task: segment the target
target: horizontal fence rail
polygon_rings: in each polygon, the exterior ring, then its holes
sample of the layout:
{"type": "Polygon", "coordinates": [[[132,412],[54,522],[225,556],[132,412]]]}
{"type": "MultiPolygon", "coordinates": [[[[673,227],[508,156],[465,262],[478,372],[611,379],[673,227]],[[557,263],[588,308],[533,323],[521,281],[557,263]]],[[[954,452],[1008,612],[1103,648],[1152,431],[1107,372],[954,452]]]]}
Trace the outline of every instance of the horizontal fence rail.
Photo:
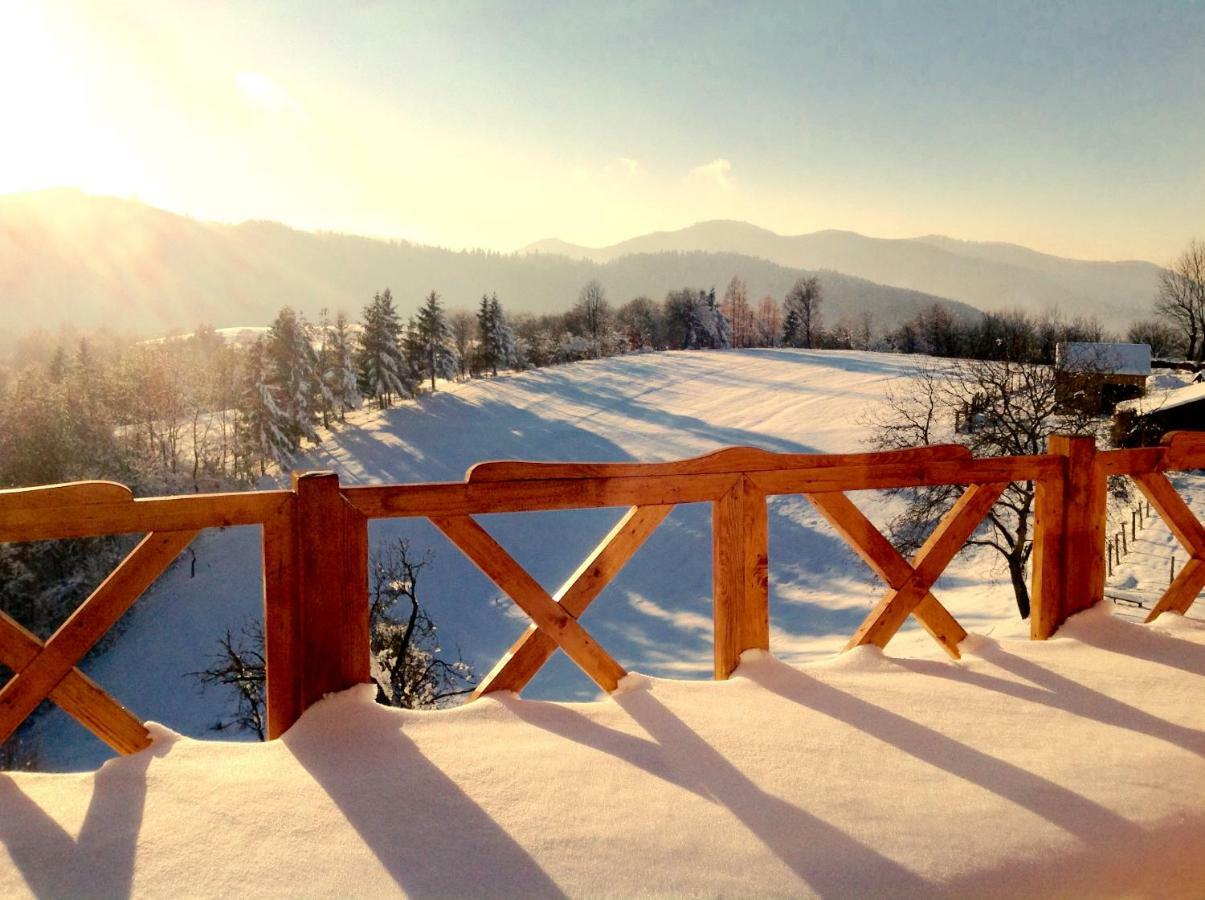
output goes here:
{"type": "Polygon", "coordinates": [[[1205,467],[1205,433],[1168,434],[1161,447],[1097,452],[1093,438],[1051,436],[1046,455],[976,458],[962,445],[940,445],[891,452],[835,455],[781,454],[740,446],[693,459],[664,463],[577,463],[489,462],[472,466],[463,482],[344,487],[331,472],[296,473],[290,490],[137,499],[120,483],[90,482],[0,491],[0,543],[142,532],[142,541],[45,643],[10,617],[0,612],[0,662],[16,673],[0,689],[0,741],[6,740],[44,698],[54,702],[120,753],[137,752],[151,740],[142,722],[78,669],[80,660],[204,527],[255,526],[261,528],[268,737],[279,737],[322,695],[370,681],[367,521],[378,518],[427,518],[531,619],[531,624],[474,691],[474,698],[495,691],[520,691],[560,648],[604,691],[613,691],[626,671],[577,620],[679,503],[711,503],[715,678],[728,678],[745,649],[769,649],[768,495],[802,494],[888,588],[847,644],[885,647],[910,615],[955,659],[966,632],[931,591],[938,579],[1011,482],[1034,484],[1031,637],[1047,639],[1067,617],[1103,599],[1107,478],[1128,475],[1188,553],[1188,561],[1148,616],[1187,611],[1205,585],[1205,529],[1164,473],[1205,467]],[[550,595],[473,517],[484,514],[624,506],[629,510],[558,591],[550,595]],[[964,484],[964,491],[911,560],[906,560],[848,496],[850,491],[964,484]]]}

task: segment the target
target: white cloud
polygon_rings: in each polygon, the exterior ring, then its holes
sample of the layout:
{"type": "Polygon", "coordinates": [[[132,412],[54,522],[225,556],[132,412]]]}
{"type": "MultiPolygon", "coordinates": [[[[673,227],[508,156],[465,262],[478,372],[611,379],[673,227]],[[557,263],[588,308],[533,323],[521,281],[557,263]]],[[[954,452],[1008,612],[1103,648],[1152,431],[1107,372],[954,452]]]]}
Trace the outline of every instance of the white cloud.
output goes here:
{"type": "Polygon", "coordinates": [[[709,162],[692,168],[684,179],[687,184],[693,183],[708,184],[724,190],[734,190],[735,184],[731,176],[732,168],[731,162],[725,158],[717,158],[709,162]]]}
{"type": "Polygon", "coordinates": [[[307,122],[309,117],[303,106],[281,85],[262,73],[251,71],[244,71],[236,74],[236,83],[246,102],[253,108],[276,114],[285,113],[307,122]]]}
{"type": "Polygon", "coordinates": [[[640,171],[641,167],[638,161],[634,159],[625,157],[617,157],[614,161],[619,168],[629,174],[633,175],[640,171]]]}

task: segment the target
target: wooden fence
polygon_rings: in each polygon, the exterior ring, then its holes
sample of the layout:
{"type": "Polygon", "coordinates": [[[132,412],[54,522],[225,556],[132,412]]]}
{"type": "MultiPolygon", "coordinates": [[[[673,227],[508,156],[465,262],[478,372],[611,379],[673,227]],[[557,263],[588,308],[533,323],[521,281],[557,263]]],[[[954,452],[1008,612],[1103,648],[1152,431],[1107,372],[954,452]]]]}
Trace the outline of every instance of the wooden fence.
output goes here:
{"type": "Polygon", "coordinates": [[[767,496],[802,493],[889,588],[848,643],[884,647],[912,614],[953,658],[966,632],[930,592],[935,582],[1011,481],[1035,484],[1031,636],[1045,640],[1067,617],[1103,599],[1107,477],[1129,475],[1182,544],[1190,558],[1149,616],[1186,611],[1205,585],[1205,529],[1168,481],[1166,471],[1205,468],[1205,433],[1169,434],[1158,448],[1097,452],[1092,438],[1052,436],[1046,455],[974,459],[964,446],[942,445],[895,452],[845,455],[789,455],[737,447],[670,464],[489,462],[472,467],[463,482],[342,487],[334,473],[295,474],[291,490],[137,499],[122,485],[97,481],[0,492],[0,543],[144,532],[145,538],[45,643],[0,612],[0,661],[15,673],[0,690],[0,742],[5,740],[47,696],[120,753],[133,753],[150,743],[143,723],[76,668],[81,659],[204,527],[259,525],[262,533],[268,736],[278,737],[324,694],[369,681],[368,519],[426,517],[530,617],[532,623],[477,688],[476,695],[499,690],[520,691],[559,648],[604,690],[612,691],[626,672],[577,619],[678,503],[712,503],[715,678],[728,678],[746,649],[769,649],[767,496]],[[473,517],[483,513],[628,506],[627,513],[554,596],[545,591],[473,517]],[[846,495],[851,491],[948,484],[968,486],[911,561],[905,559],[846,495]]]}

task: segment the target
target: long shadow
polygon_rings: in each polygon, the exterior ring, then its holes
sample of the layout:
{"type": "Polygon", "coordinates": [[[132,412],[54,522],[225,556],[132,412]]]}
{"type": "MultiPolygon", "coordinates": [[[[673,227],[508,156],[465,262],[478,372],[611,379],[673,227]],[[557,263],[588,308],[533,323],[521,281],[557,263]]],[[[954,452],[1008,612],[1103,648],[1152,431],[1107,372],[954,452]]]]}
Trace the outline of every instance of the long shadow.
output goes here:
{"type": "Polygon", "coordinates": [[[747,677],[767,690],[876,738],[926,763],[979,786],[1031,811],[1084,841],[1091,842],[1104,830],[1110,829],[1121,834],[1135,834],[1140,830],[1134,823],[1103,806],[1061,785],[948,737],[940,732],[819,681],[794,668],[778,663],[771,666],[760,666],[747,673],[747,677]]]}
{"type": "Polygon", "coordinates": [[[1180,670],[1195,675],[1205,677],[1205,644],[1184,640],[1164,631],[1133,623],[1109,619],[1106,627],[1094,628],[1077,628],[1074,622],[1064,629],[1064,634],[1094,648],[1123,656],[1141,659],[1180,670]]]}
{"type": "Polygon", "coordinates": [[[503,700],[509,710],[525,722],[572,741],[613,756],[660,779],[726,808],[800,879],[821,896],[882,894],[884,885],[890,885],[894,896],[931,894],[934,885],[894,861],[799,807],[761,789],[644,688],[612,696],[615,702],[650,735],[650,741],[600,725],[581,714],[557,705],[503,700]]]}
{"type": "Polygon", "coordinates": [[[84,896],[123,897],[131,894],[136,852],[146,801],[146,778],[151,759],[168,751],[151,748],[130,758],[114,761],[98,770],[93,777],[93,791],[78,838],[74,838],[20,789],[15,779],[0,773],[0,842],[17,867],[32,893],[40,897],[73,897],[84,896]]]}
{"type": "Polygon", "coordinates": [[[564,897],[564,895],[536,860],[448,776],[438,769],[402,731],[398,718],[383,708],[340,718],[337,729],[325,719],[338,713],[337,709],[311,709],[307,718],[280,740],[336,805],[402,891],[411,896],[463,897],[468,896],[564,897]],[[336,740],[313,741],[313,734],[337,734],[336,740]],[[440,809],[442,818],[434,822],[425,811],[440,809]],[[454,834],[455,840],[431,839],[439,833],[454,834]]]}
{"type": "Polygon", "coordinates": [[[615,696],[615,701],[674,759],[689,772],[682,786],[697,785],[738,818],[757,838],[815,892],[822,896],[865,896],[881,894],[887,884],[893,896],[927,896],[934,887],[922,877],[823,820],[778,797],[764,791],[646,690],[637,690],[615,696]]]}
{"type": "Polygon", "coordinates": [[[1113,698],[1008,652],[993,642],[986,642],[974,651],[976,656],[1029,683],[1023,683],[941,663],[914,659],[898,659],[897,664],[915,673],[976,686],[1021,700],[1065,711],[1080,717],[1149,736],[1199,755],[1205,755],[1205,732],[1167,721],[1136,707],[1113,698]]]}

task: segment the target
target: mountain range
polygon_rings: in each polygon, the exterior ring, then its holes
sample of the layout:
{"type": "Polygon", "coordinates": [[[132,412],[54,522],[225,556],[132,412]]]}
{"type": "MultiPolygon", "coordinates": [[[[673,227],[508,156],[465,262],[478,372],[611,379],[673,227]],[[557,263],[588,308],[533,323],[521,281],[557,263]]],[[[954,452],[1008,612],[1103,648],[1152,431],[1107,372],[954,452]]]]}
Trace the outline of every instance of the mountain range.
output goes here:
{"type": "Polygon", "coordinates": [[[733,274],[745,279],[753,302],[768,294],[780,299],[799,276],[819,274],[829,320],[868,310],[883,328],[900,322],[930,303],[941,303],[967,317],[981,309],[1059,307],[1066,315],[1095,314],[1112,327],[1121,327],[1148,305],[1160,269],[1148,263],[1093,263],[1057,258],[1012,245],[971,244],[938,237],[893,242],[840,231],[787,238],[741,222],[707,222],[678,231],[646,235],[608,248],[590,249],[547,240],[513,253],[462,251],[334,233],[300,231],[275,222],[253,221],[234,225],[205,222],[127,199],[88,195],[70,188],[0,196],[0,343],[35,325],[53,329],[64,323],[86,328],[106,325],[152,336],[191,328],[204,321],[219,327],[266,324],[287,303],[314,317],[323,307],[356,315],[374,292],[390,286],[404,316],[413,311],[426,293],[437,289],[449,306],[473,307],[483,293],[496,293],[510,312],[558,312],[569,308],[586,280],[600,279],[614,305],[641,294],[656,298],[680,286],[723,289],[733,274]]]}
{"type": "Polygon", "coordinates": [[[1162,269],[1146,261],[1087,261],[1057,257],[1014,244],[971,242],[935,235],[906,239],[873,238],[847,231],[829,230],[787,237],[744,222],[718,220],[699,223],[680,230],[647,234],[604,248],[579,247],[553,238],[523,247],[525,253],[558,255],[604,263],[632,254],[674,251],[729,252],[767,260],[786,267],[840,272],[882,284],[960,300],[986,312],[1018,308],[1034,312],[1056,309],[1067,316],[1093,315],[1110,328],[1122,329],[1151,306],[1162,269]]]}

